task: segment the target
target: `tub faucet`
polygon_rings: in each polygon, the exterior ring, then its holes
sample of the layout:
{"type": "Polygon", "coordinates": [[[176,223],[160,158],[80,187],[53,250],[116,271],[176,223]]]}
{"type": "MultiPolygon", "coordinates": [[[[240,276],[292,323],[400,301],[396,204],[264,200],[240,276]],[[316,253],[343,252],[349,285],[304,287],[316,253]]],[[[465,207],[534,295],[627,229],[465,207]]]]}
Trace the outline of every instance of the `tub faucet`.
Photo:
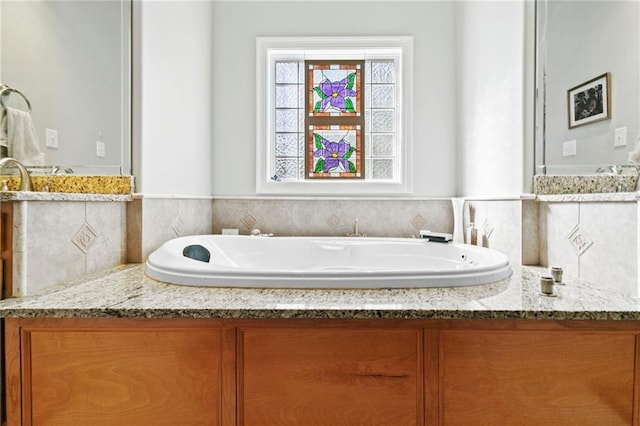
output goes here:
{"type": "Polygon", "coordinates": [[[366,234],[362,233],[359,232],[359,222],[357,218],[356,217],[354,224],[354,232],[350,232],[346,234],[347,236],[352,237],[366,237],[366,234]]]}
{"type": "Polygon", "coordinates": [[[32,191],[32,184],[30,175],[24,165],[15,159],[10,157],[5,157],[0,160],[0,168],[4,168],[7,164],[11,163],[18,169],[20,177],[20,191],[32,191]]]}

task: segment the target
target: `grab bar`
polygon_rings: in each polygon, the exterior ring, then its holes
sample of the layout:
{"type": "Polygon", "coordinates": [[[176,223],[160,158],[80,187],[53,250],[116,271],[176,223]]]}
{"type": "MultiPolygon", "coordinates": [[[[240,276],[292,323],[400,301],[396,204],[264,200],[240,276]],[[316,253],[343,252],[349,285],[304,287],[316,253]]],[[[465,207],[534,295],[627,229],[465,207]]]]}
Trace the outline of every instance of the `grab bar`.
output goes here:
{"type": "Polygon", "coordinates": [[[28,99],[23,93],[18,90],[8,86],[4,84],[0,84],[0,106],[6,110],[6,106],[4,102],[4,96],[9,94],[11,92],[15,93],[22,97],[25,102],[26,102],[27,106],[27,112],[31,114],[31,105],[28,99]]]}

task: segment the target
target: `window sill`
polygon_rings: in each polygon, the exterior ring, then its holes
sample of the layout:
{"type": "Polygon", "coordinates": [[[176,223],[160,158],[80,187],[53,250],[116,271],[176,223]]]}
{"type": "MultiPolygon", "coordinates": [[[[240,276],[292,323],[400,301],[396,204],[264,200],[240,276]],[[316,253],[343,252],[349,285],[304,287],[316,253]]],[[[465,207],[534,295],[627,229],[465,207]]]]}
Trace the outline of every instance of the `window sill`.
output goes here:
{"type": "Polygon", "coordinates": [[[288,195],[313,196],[358,195],[409,195],[412,191],[411,185],[406,183],[392,182],[382,182],[360,181],[347,182],[343,181],[335,182],[319,181],[278,182],[272,181],[270,182],[257,182],[256,192],[260,195],[288,195]]]}

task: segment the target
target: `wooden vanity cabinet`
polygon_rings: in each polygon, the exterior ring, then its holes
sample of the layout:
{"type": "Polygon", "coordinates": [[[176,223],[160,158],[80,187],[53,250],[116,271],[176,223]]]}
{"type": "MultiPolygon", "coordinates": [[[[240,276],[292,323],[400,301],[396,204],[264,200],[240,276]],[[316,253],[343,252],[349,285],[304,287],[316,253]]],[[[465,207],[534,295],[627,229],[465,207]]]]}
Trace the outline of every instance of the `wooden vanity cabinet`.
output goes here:
{"type": "Polygon", "coordinates": [[[639,425],[640,323],[628,321],[306,320],[257,319],[253,320],[177,319],[9,319],[5,319],[7,425],[255,425],[457,425],[480,424],[519,425],[639,425]]]}
{"type": "Polygon", "coordinates": [[[221,330],[219,326],[180,321],[81,320],[63,319],[37,320],[16,320],[6,319],[7,370],[7,425],[183,425],[187,424],[216,425],[221,423],[221,330]]]}

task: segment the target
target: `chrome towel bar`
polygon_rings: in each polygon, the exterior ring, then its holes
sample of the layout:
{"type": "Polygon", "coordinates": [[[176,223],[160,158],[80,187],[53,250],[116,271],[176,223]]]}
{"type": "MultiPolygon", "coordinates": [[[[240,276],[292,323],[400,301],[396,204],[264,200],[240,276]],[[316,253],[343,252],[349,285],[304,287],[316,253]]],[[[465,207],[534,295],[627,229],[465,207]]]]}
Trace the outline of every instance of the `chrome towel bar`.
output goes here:
{"type": "Polygon", "coordinates": [[[23,98],[27,105],[27,109],[30,114],[31,112],[31,105],[28,99],[23,93],[18,90],[8,86],[4,84],[0,84],[0,106],[6,109],[6,106],[4,102],[4,97],[8,95],[12,92],[17,94],[23,98]]]}

